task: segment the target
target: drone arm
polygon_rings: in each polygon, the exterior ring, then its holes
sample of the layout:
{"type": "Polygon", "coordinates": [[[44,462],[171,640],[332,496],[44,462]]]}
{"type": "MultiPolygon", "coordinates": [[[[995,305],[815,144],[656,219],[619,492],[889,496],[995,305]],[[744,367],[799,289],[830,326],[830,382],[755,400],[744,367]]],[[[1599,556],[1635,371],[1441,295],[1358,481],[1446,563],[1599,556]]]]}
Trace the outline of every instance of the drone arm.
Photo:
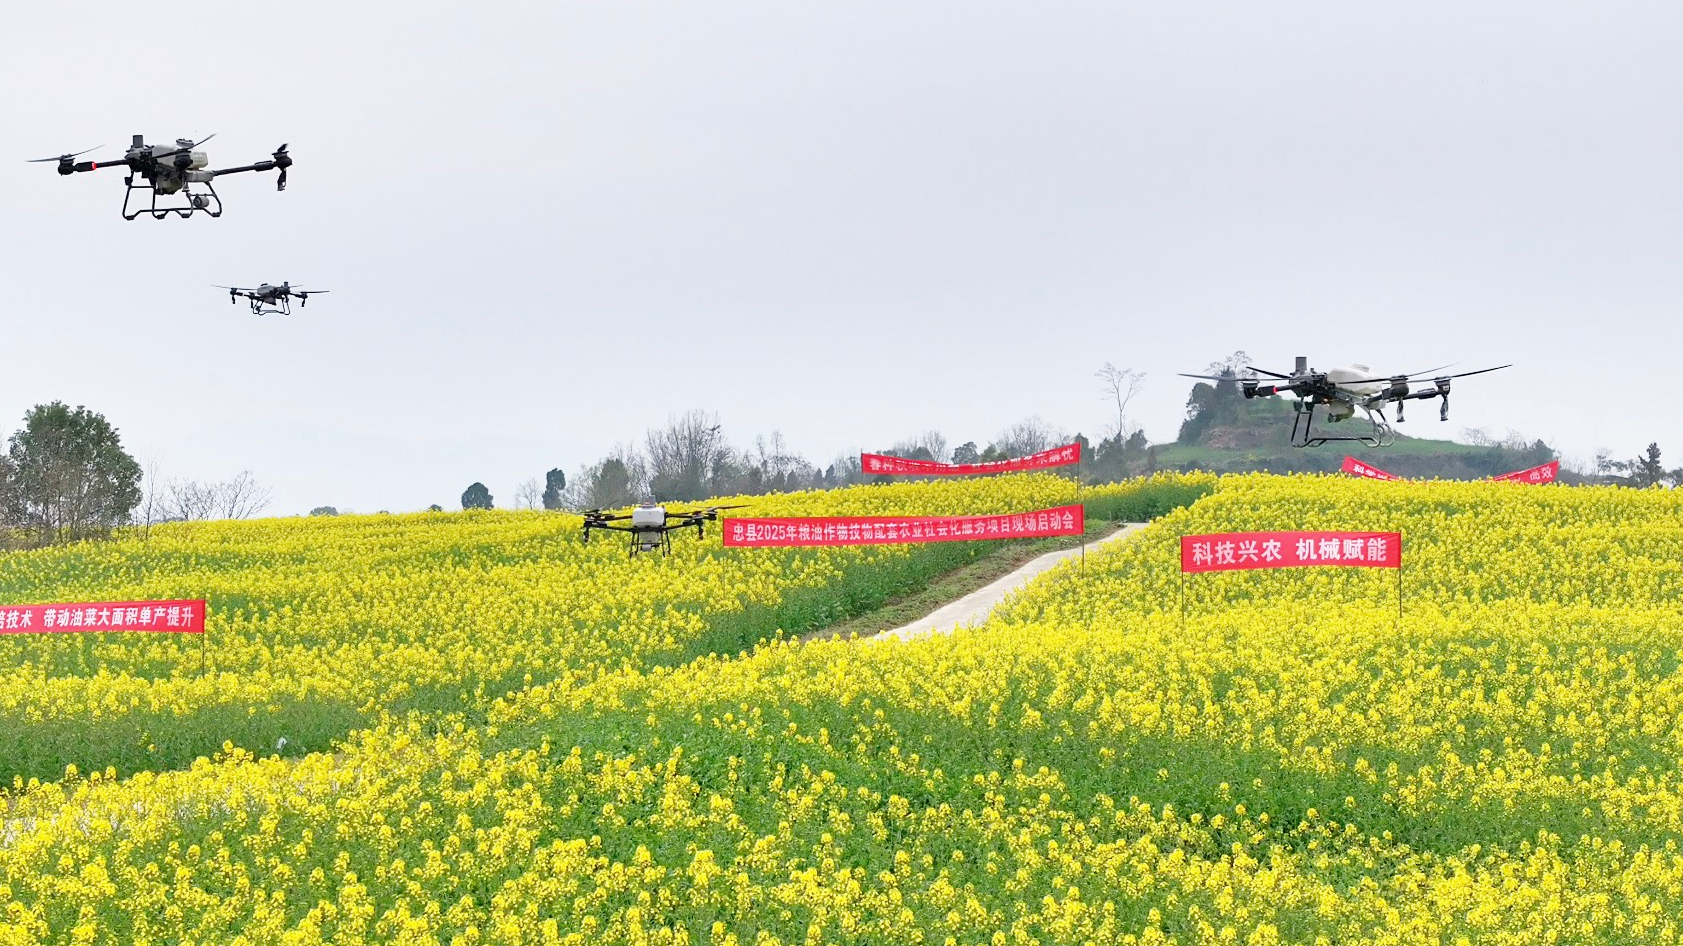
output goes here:
{"type": "Polygon", "coordinates": [[[218,176],[251,171],[265,171],[273,169],[275,165],[274,160],[266,160],[253,164],[224,169],[218,169],[210,172],[214,175],[218,176]]]}
{"type": "Polygon", "coordinates": [[[58,173],[67,176],[74,173],[81,173],[106,168],[129,168],[129,164],[123,160],[107,162],[87,161],[73,163],[63,163],[59,165],[58,173]]]}

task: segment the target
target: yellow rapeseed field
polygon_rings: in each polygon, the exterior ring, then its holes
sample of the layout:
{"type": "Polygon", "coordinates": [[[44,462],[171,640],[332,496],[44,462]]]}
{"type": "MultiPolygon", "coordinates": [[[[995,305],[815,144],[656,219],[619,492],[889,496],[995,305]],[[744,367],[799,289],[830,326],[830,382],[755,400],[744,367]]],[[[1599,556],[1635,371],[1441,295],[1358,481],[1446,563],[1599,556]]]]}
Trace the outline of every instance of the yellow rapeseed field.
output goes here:
{"type": "MultiPolygon", "coordinates": [[[[77,773],[10,792],[0,842],[0,942],[813,944],[818,943],[1675,943],[1683,914],[1682,629],[1683,501],[1666,491],[1251,476],[1224,478],[1207,499],[1165,516],[1135,541],[1049,573],[980,628],[909,643],[766,643],[745,654],[670,661],[603,626],[584,624],[626,650],[456,705],[476,712],[403,712],[397,702],[333,751],[291,760],[227,745],[214,761],[114,778],[77,773]],[[1183,533],[1298,528],[1402,531],[1406,616],[1397,622],[1395,573],[1351,568],[1194,576],[1183,626],[1175,539],[1183,533]]],[[[957,483],[894,488],[974,510],[992,501],[957,483]]],[[[770,597],[823,556],[774,560],[770,597]]],[[[825,499],[789,497],[789,509],[878,500],[870,489],[825,499]]],[[[700,551],[667,571],[706,564],[700,551]]],[[[343,634],[387,639],[347,622],[343,634]]]]}

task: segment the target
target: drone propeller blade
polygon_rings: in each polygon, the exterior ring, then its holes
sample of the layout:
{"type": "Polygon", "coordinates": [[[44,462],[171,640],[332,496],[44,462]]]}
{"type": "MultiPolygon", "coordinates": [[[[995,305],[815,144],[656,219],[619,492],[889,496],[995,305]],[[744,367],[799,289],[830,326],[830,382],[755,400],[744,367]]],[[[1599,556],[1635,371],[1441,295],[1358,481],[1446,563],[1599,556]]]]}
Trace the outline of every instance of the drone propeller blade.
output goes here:
{"type": "Polygon", "coordinates": [[[1402,375],[1402,377],[1413,378],[1430,374],[1454,366],[1454,362],[1449,364],[1438,366],[1434,368],[1402,375]]]}
{"type": "Polygon", "coordinates": [[[1344,385],[1383,382],[1392,382],[1397,380],[1412,381],[1454,365],[1451,363],[1431,369],[1404,374],[1400,374],[1381,377],[1377,376],[1345,380],[1337,383],[1344,385]]]}
{"type": "Polygon", "coordinates": [[[27,159],[25,163],[67,162],[74,158],[98,149],[103,146],[98,146],[71,154],[59,155],[61,156],[36,159],[27,159]]]}
{"type": "Polygon", "coordinates": [[[1291,375],[1279,373],[1247,365],[1246,370],[1252,371],[1275,378],[1286,380],[1291,380],[1293,376],[1291,375]]]}
{"type": "Polygon", "coordinates": [[[1197,374],[1180,373],[1179,376],[1220,382],[1225,381],[1231,381],[1236,382],[1241,380],[1235,377],[1227,377],[1197,374]]]}
{"type": "Polygon", "coordinates": [[[728,505],[719,505],[708,507],[709,510],[720,510],[729,509],[746,508],[751,504],[732,504],[728,505]]]}
{"type": "Polygon", "coordinates": [[[1474,371],[1445,376],[1443,378],[1457,378],[1471,376],[1485,373],[1513,366],[1509,364],[1474,371]]]}
{"type": "Polygon", "coordinates": [[[207,141],[215,137],[214,133],[189,145],[177,148],[170,151],[152,155],[153,159],[158,160],[194,150],[207,141]]]}

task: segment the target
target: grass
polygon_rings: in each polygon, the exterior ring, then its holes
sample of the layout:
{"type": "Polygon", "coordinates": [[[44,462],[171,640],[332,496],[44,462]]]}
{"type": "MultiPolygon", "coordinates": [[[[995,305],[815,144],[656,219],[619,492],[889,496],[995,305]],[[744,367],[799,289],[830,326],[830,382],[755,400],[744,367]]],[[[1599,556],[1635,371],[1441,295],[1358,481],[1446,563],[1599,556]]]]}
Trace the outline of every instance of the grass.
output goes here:
{"type": "Polygon", "coordinates": [[[939,575],[927,585],[888,600],[875,609],[801,636],[803,642],[840,638],[856,635],[862,638],[901,626],[931,613],[940,607],[979,589],[1046,553],[1078,547],[1084,538],[1091,544],[1119,530],[1117,523],[1092,520],[1087,523],[1085,537],[1064,537],[1003,544],[969,563],[939,575]]]}

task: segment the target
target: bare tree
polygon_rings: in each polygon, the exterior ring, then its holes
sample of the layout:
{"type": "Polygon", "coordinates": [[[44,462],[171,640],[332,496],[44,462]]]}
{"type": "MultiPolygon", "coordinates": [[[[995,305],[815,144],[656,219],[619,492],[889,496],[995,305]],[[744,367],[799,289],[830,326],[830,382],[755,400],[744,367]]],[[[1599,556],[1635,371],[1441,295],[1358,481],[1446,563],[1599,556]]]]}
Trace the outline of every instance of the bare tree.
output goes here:
{"type": "Polygon", "coordinates": [[[694,500],[706,498],[731,465],[731,451],[720,433],[721,427],[716,416],[700,410],[692,410],[683,415],[671,418],[665,428],[649,430],[646,439],[648,486],[657,501],[694,500]]]}
{"type": "Polygon", "coordinates": [[[540,508],[543,494],[543,486],[535,479],[529,479],[519,485],[516,491],[514,501],[514,508],[522,510],[534,510],[540,508]]]}
{"type": "Polygon", "coordinates": [[[136,524],[142,539],[149,538],[150,528],[162,519],[165,500],[163,493],[165,486],[160,479],[159,466],[155,458],[148,458],[143,470],[143,495],[141,503],[136,512],[136,524]]]}
{"type": "Polygon", "coordinates": [[[272,497],[272,491],[260,485],[250,471],[246,469],[227,481],[217,485],[218,511],[223,518],[234,519],[243,519],[251,517],[267,507],[272,497]]]}
{"type": "Polygon", "coordinates": [[[1114,400],[1118,414],[1113,431],[1118,440],[1126,440],[1137,426],[1128,422],[1126,410],[1128,404],[1141,390],[1145,373],[1134,369],[1121,369],[1107,361],[1096,376],[1101,380],[1107,393],[1107,399],[1114,400]]]}
{"type": "Polygon", "coordinates": [[[1067,441],[1067,435],[1036,415],[1017,422],[1001,433],[991,448],[998,455],[1006,458],[1024,456],[1042,451],[1067,441]]]}
{"type": "Polygon", "coordinates": [[[168,484],[161,508],[164,520],[195,521],[212,518],[216,513],[220,500],[218,485],[193,481],[172,480],[168,484]]]}
{"type": "Polygon", "coordinates": [[[250,471],[243,471],[230,480],[214,483],[186,480],[172,480],[162,489],[158,510],[161,521],[195,521],[215,518],[234,519],[248,518],[266,508],[273,493],[259,484],[250,471]]]}

